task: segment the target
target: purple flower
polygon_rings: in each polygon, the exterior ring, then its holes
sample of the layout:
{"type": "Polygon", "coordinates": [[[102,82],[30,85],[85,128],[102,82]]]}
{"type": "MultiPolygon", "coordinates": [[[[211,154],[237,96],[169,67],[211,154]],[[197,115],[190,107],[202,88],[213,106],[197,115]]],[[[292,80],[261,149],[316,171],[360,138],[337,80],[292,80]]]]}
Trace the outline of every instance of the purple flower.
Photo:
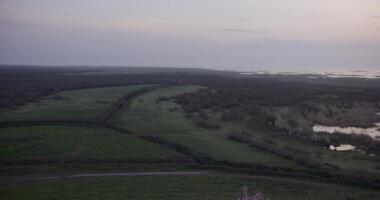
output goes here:
{"type": "Polygon", "coordinates": [[[250,199],[255,200],[264,200],[264,197],[262,193],[260,192],[258,192],[250,199]]]}

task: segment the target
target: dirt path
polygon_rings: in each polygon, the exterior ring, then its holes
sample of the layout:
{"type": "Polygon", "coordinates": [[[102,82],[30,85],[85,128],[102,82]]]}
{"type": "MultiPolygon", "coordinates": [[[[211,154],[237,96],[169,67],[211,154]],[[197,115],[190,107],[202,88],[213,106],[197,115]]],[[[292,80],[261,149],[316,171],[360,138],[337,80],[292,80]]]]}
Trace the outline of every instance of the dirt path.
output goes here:
{"type": "Polygon", "coordinates": [[[157,172],[130,172],[122,173],[124,172],[114,173],[87,173],[79,174],[63,175],[41,176],[33,176],[35,175],[27,176],[19,176],[1,177],[0,180],[0,184],[19,183],[29,182],[34,181],[45,181],[54,180],[73,179],[78,178],[101,177],[114,177],[137,176],[194,176],[207,175],[212,174],[212,172],[206,171],[181,171],[175,172],[159,171],[157,172]]]}

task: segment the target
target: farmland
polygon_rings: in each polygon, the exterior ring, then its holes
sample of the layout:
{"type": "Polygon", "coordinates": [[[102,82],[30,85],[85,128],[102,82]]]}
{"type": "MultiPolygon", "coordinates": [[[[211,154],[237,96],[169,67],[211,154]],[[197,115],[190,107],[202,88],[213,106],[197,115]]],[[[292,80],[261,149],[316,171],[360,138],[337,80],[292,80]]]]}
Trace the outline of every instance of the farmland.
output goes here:
{"type": "Polygon", "coordinates": [[[62,92],[42,98],[38,102],[30,103],[24,106],[19,107],[16,109],[3,111],[0,116],[0,121],[27,121],[50,120],[93,120],[106,112],[106,111],[113,103],[124,95],[125,95],[146,86],[132,86],[128,87],[119,87],[101,88],[87,89],[73,90],[62,92]]]}
{"type": "Polygon", "coordinates": [[[222,176],[210,175],[208,176],[156,176],[122,177],[117,178],[113,177],[77,179],[62,181],[53,181],[25,183],[5,186],[0,188],[0,191],[5,199],[69,199],[135,199],[139,200],[148,199],[152,199],[156,200],[167,199],[173,200],[178,199],[192,200],[215,199],[229,200],[237,198],[239,190],[243,185],[248,187],[253,192],[260,191],[267,195],[264,197],[276,200],[288,199],[301,200],[308,199],[313,200],[340,199],[344,200],[348,197],[356,199],[366,199],[373,200],[377,199],[375,190],[364,189],[325,183],[308,183],[304,181],[276,179],[256,177],[222,176]]]}
{"type": "Polygon", "coordinates": [[[1,129],[1,137],[0,160],[2,164],[2,173],[10,172],[15,173],[16,169],[20,171],[25,170],[39,170],[39,166],[46,166],[51,165],[54,167],[60,164],[64,167],[72,165],[92,166],[87,170],[91,170],[97,164],[110,166],[123,164],[127,166],[131,164],[145,163],[186,162],[186,157],[176,152],[161,146],[132,136],[119,133],[115,131],[99,127],[51,126],[34,126],[29,127],[5,128],[1,129]]]}
{"type": "MultiPolygon", "coordinates": [[[[13,98],[28,85],[8,92],[0,105],[5,105],[0,112],[0,191],[5,194],[5,199],[23,199],[27,196],[31,199],[74,199],[83,197],[95,199],[126,199],[234,199],[242,185],[261,192],[271,199],[375,199],[379,197],[374,188],[378,188],[379,173],[378,142],[361,137],[344,135],[327,135],[323,133],[311,133],[308,128],[313,120],[328,121],[329,115],[313,115],[311,110],[335,109],[330,123],[350,124],[354,112],[360,114],[360,120],[355,121],[364,127],[378,119],[370,117],[376,112],[379,99],[373,92],[379,89],[364,84],[358,89],[340,85],[350,85],[350,82],[311,83],[303,81],[304,87],[298,87],[299,76],[290,82],[288,77],[246,78],[238,77],[234,74],[209,73],[192,71],[179,75],[160,71],[160,75],[144,72],[133,74],[134,80],[128,83],[131,74],[119,75],[120,71],[103,73],[80,72],[63,69],[52,74],[63,79],[81,80],[75,85],[56,85],[56,92],[50,93],[51,88],[37,87],[36,93],[47,95],[26,94],[25,99],[33,99],[14,106],[8,98],[13,98]],[[157,172],[161,175],[65,178],[72,174],[113,173],[157,172]],[[345,143],[351,143],[366,151],[334,152],[326,148],[331,144],[345,143]],[[347,100],[348,95],[360,91],[362,95],[347,100]],[[181,175],[182,172],[206,173],[204,175],[181,175]],[[301,122],[309,120],[302,125],[292,123],[286,120],[301,122]],[[44,180],[44,177],[62,177],[55,180],[44,180]],[[164,175],[168,172],[178,172],[178,175],[164,175]],[[284,81],[289,89],[283,91],[284,81]],[[323,96],[327,92],[332,98],[323,96]],[[307,117],[301,119],[302,114],[307,117]]],[[[45,84],[36,79],[35,84],[45,84]]]]}

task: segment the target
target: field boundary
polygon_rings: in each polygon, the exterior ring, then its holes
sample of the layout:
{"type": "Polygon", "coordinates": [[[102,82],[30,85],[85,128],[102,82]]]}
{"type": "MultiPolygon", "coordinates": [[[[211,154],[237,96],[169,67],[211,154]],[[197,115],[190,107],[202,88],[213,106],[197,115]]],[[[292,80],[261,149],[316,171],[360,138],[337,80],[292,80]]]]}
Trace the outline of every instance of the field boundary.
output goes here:
{"type": "Polygon", "coordinates": [[[152,172],[127,172],[105,173],[86,173],[80,174],[62,175],[40,176],[16,176],[4,177],[0,178],[0,184],[19,183],[29,182],[36,181],[49,181],[53,180],[76,179],[80,178],[99,177],[118,177],[145,176],[195,176],[208,175],[212,174],[212,172],[206,171],[156,171],[152,172]]]}

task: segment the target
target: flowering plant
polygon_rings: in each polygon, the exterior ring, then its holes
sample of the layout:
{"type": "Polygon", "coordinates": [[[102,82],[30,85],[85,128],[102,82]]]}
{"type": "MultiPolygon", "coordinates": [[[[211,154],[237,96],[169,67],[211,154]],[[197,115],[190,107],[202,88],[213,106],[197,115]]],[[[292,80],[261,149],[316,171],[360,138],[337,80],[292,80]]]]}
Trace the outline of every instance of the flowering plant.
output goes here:
{"type": "Polygon", "coordinates": [[[248,194],[248,190],[247,187],[243,187],[239,195],[238,200],[265,200],[263,194],[261,192],[257,192],[256,194],[251,196],[248,194]]]}

